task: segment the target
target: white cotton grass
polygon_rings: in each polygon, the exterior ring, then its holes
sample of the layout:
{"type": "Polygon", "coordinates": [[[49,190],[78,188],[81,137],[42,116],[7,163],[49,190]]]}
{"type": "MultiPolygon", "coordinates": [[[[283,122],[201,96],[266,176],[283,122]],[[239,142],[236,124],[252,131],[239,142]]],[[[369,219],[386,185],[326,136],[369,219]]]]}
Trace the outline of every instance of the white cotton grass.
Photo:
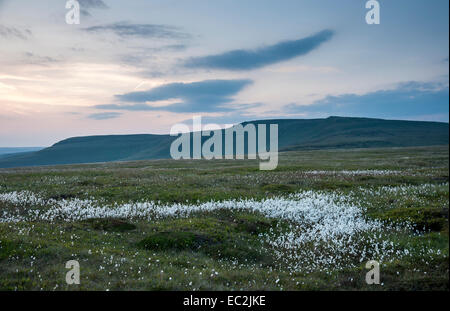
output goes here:
{"type": "Polygon", "coordinates": [[[370,170],[315,170],[305,171],[305,175],[320,175],[343,176],[354,176],[352,177],[361,176],[433,176],[433,174],[429,172],[422,172],[414,170],[380,170],[372,169],[370,170]]]}
{"type": "Polygon", "coordinates": [[[393,225],[365,217],[365,207],[371,204],[364,201],[364,196],[374,196],[386,193],[419,193],[436,190],[439,185],[423,185],[418,186],[384,187],[377,189],[361,189],[356,193],[343,194],[339,192],[313,191],[306,191],[282,197],[277,197],[260,200],[248,199],[217,201],[194,204],[159,204],[155,202],[134,202],[109,205],[99,200],[89,199],[46,200],[38,195],[28,191],[4,193],[0,195],[0,201],[6,202],[16,207],[26,207],[4,209],[0,217],[0,222],[43,221],[78,221],[94,218],[112,218],[141,219],[150,221],[170,217],[187,217],[198,212],[208,212],[221,209],[257,212],[267,217],[285,220],[284,224],[272,228],[266,233],[260,235],[261,240],[273,251],[280,265],[292,271],[310,272],[315,271],[330,271],[356,266],[369,260],[390,261],[411,255],[411,249],[402,248],[390,239],[388,235],[404,232],[412,232],[412,226],[406,223],[393,225]]]}
{"type": "Polygon", "coordinates": [[[336,171],[332,170],[311,170],[309,171],[305,171],[306,176],[307,175],[336,175],[359,176],[383,176],[398,175],[405,174],[405,172],[403,171],[391,170],[340,170],[336,171]]]}
{"type": "Polygon", "coordinates": [[[213,211],[221,209],[236,210],[246,210],[260,213],[267,217],[278,218],[300,223],[313,223],[320,224],[321,228],[315,231],[322,236],[332,236],[344,231],[365,230],[380,224],[366,222],[362,217],[361,208],[352,203],[352,197],[334,192],[307,191],[290,195],[286,197],[277,197],[261,200],[247,199],[219,201],[212,201],[196,204],[182,204],[178,203],[170,204],[159,204],[155,202],[135,202],[109,205],[95,199],[81,199],[75,198],[58,200],[52,199],[46,200],[31,192],[26,191],[0,194],[0,201],[7,202],[16,206],[30,207],[14,214],[6,209],[0,218],[0,222],[11,222],[10,217],[24,221],[78,221],[93,218],[120,218],[133,219],[137,218],[149,220],[160,219],[166,217],[187,217],[193,213],[213,211]]]}
{"type": "Polygon", "coordinates": [[[381,223],[365,220],[363,216],[364,206],[371,205],[365,198],[383,196],[387,194],[418,195],[433,191],[442,186],[448,187],[448,183],[439,185],[428,184],[417,186],[381,187],[373,189],[361,188],[357,191],[344,194],[339,192],[315,191],[311,190],[289,195],[284,197],[274,197],[261,200],[249,199],[237,199],[222,201],[211,201],[203,203],[193,204],[188,203],[160,204],[154,201],[107,204],[101,200],[72,198],[59,200],[51,199],[45,199],[41,196],[30,191],[17,191],[5,193],[0,193],[0,202],[5,202],[17,207],[26,207],[21,209],[4,209],[0,217],[0,222],[37,221],[78,221],[93,218],[119,218],[132,219],[137,218],[149,220],[158,219],[166,217],[187,217],[193,213],[211,211],[220,209],[241,210],[247,210],[261,213],[267,217],[278,218],[300,223],[316,223],[322,227],[317,227],[317,234],[321,236],[329,236],[334,233],[366,230],[370,228],[379,228],[381,223]],[[333,231],[326,231],[329,226],[333,231]]]}
{"type": "Polygon", "coordinates": [[[48,202],[39,196],[30,191],[19,191],[21,192],[13,191],[15,192],[4,193],[0,193],[0,201],[6,202],[14,205],[21,206],[36,205],[40,206],[44,205],[48,202]]]}

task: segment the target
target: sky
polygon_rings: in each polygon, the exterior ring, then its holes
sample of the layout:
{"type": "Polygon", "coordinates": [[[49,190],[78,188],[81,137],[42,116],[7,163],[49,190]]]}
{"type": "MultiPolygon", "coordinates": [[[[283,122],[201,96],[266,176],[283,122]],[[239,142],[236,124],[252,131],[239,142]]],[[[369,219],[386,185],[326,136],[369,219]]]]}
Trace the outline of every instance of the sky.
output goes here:
{"type": "Polygon", "coordinates": [[[81,12],[79,24],[66,24],[66,0],[0,0],[0,147],[49,146],[67,137],[105,134],[168,133],[174,124],[192,122],[192,116],[202,116],[203,121],[222,125],[251,120],[283,118],[322,118],[330,116],[344,116],[449,122],[449,2],[445,0],[380,0],[380,24],[366,24],[366,0],[214,0],[78,0],[81,12]]]}

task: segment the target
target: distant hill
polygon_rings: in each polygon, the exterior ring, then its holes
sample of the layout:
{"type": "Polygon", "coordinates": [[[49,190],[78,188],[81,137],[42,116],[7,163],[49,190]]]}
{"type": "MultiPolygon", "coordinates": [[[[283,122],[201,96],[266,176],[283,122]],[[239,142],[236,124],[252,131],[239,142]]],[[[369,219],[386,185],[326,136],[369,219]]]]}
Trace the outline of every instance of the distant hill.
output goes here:
{"type": "Polygon", "coordinates": [[[59,142],[48,148],[36,152],[19,154],[15,156],[10,156],[6,158],[0,158],[0,167],[33,166],[64,164],[105,162],[144,159],[168,158],[170,155],[169,149],[170,145],[174,138],[168,135],[143,135],[118,135],[98,136],[76,137],[67,139],[59,142]]]}
{"type": "MultiPolygon", "coordinates": [[[[249,123],[258,124],[270,124],[277,123],[279,130],[279,151],[314,149],[351,148],[396,147],[440,145],[449,145],[449,124],[438,122],[404,121],[363,118],[335,117],[330,117],[325,119],[288,119],[253,121],[241,123],[245,125],[249,123]]],[[[175,137],[164,135],[141,134],[139,135],[119,135],[76,137],[61,141],[48,148],[39,151],[19,154],[0,158],[0,168],[11,167],[104,162],[170,158],[170,146],[175,137]]]]}
{"type": "Polygon", "coordinates": [[[4,155],[9,155],[19,153],[30,152],[34,151],[38,151],[44,149],[44,147],[0,147],[0,157],[4,155]]]}

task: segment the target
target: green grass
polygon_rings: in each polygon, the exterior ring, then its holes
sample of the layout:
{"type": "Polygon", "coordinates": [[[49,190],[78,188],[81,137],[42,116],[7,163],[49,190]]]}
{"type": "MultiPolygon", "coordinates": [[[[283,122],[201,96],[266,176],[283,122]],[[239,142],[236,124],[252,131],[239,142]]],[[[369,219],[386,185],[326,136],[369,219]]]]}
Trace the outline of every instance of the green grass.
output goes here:
{"type": "Polygon", "coordinates": [[[243,262],[265,264],[271,263],[274,260],[264,249],[258,235],[268,230],[276,221],[267,219],[259,215],[226,211],[221,211],[210,216],[200,216],[192,218],[182,219],[170,219],[159,223],[150,229],[154,231],[137,244],[140,247],[149,250],[164,250],[169,251],[190,250],[194,250],[215,259],[219,260],[223,259],[243,262]]]}
{"type": "Polygon", "coordinates": [[[218,200],[247,197],[262,198],[273,195],[307,189],[323,190],[346,189],[351,190],[359,187],[391,185],[417,185],[425,183],[442,183],[448,181],[448,147],[423,147],[417,148],[368,149],[293,152],[281,153],[279,166],[273,171],[260,171],[258,161],[252,160],[223,160],[201,161],[189,160],[173,161],[169,160],[122,162],[104,164],[82,165],[12,169],[0,169],[0,191],[4,192],[27,189],[36,192],[42,192],[47,198],[64,199],[76,197],[83,198],[91,197],[104,199],[111,202],[152,200],[170,203],[178,202],[218,200]],[[323,176],[319,178],[309,178],[304,172],[310,170],[344,170],[352,170],[362,169],[369,170],[395,170],[404,171],[404,175],[386,176],[323,176]]]}
{"type": "MultiPolygon", "coordinates": [[[[177,203],[244,198],[262,199],[307,190],[338,191],[360,195],[367,201],[367,217],[394,223],[408,221],[421,231],[421,235],[385,233],[390,240],[415,251],[412,255],[396,261],[381,264],[381,285],[368,285],[364,282],[366,270],[363,263],[357,267],[326,272],[316,271],[309,273],[287,270],[275,259],[274,252],[260,236],[272,230],[277,235],[290,225],[289,220],[269,219],[255,212],[220,210],[212,212],[200,212],[184,218],[172,217],[152,221],[105,218],[73,222],[34,222],[0,223],[0,290],[241,290],[448,290],[448,214],[449,196],[448,181],[448,146],[436,147],[310,151],[281,153],[279,168],[274,171],[259,171],[257,161],[172,161],[168,160],[10,169],[0,169],[0,193],[28,190],[52,199],[93,198],[115,203],[152,200],[170,204],[177,203]],[[424,184],[438,185],[435,191],[424,191],[417,194],[382,193],[373,197],[363,193],[360,189],[377,189],[383,186],[407,186],[424,184]],[[81,268],[81,285],[67,285],[65,281],[65,262],[72,259],[79,260],[81,268]],[[311,170],[356,170],[393,170],[401,173],[384,175],[310,174],[311,170]],[[422,252],[423,248],[439,251],[440,255],[429,256],[422,252]]],[[[0,201],[0,212],[18,208],[0,201]]],[[[31,205],[21,209],[37,208],[31,205]]]]}
{"type": "Polygon", "coordinates": [[[432,208],[407,208],[402,207],[389,210],[374,216],[379,219],[395,223],[401,223],[406,221],[413,223],[417,230],[430,231],[438,231],[436,232],[444,231],[448,231],[448,209],[432,208]]]}
{"type": "Polygon", "coordinates": [[[90,227],[97,230],[101,230],[117,232],[122,232],[136,229],[136,225],[130,223],[125,220],[112,218],[99,219],[95,218],[90,218],[92,219],[88,219],[84,222],[90,227]]]}

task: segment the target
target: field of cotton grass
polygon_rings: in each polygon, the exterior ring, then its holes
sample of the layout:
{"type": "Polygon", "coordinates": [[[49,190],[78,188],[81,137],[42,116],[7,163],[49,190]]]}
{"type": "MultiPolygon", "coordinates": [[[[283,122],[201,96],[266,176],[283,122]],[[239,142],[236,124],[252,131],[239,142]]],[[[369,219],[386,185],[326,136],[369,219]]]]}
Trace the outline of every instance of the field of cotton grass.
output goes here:
{"type": "Polygon", "coordinates": [[[279,167],[274,171],[259,171],[257,161],[174,161],[168,160],[10,169],[0,170],[0,290],[332,290],[448,290],[448,216],[449,194],[448,171],[448,146],[439,147],[289,152],[281,154],[279,167]],[[81,269],[81,285],[68,285],[65,281],[65,262],[72,259],[79,260],[81,269]],[[381,285],[365,284],[365,262],[376,259],[381,265],[381,285]]]}

